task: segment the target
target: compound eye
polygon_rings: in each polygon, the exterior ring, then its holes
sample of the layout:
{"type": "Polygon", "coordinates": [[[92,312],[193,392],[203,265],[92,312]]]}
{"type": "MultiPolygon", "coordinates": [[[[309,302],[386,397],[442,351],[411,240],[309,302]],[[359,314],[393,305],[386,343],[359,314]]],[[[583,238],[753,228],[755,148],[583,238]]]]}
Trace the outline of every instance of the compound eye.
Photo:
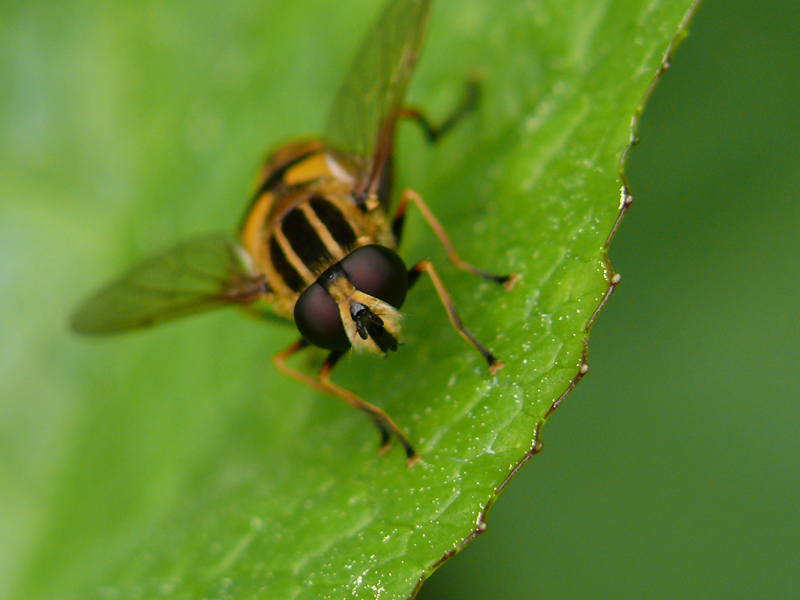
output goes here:
{"type": "Polygon", "coordinates": [[[294,319],[297,327],[304,339],[318,347],[331,350],[346,350],[351,346],[342,323],[338,305],[319,283],[315,282],[304,291],[297,300],[294,310],[294,319]]]}
{"type": "Polygon", "coordinates": [[[356,249],[343,259],[340,264],[347,274],[349,279],[358,290],[377,298],[399,309],[405,300],[409,286],[407,269],[405,264],[398,254],[386,247],[377,245],[370,245],[356,249]]]}

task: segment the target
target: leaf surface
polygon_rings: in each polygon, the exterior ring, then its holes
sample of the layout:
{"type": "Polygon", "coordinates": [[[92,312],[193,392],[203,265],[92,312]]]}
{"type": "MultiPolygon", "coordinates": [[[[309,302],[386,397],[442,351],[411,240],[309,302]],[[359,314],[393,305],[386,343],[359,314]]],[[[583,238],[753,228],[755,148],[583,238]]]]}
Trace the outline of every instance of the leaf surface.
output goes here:
{"type": "MultiPolygon", "coordinates": [[[[400,447],[378,456],[376,433],[365,416],[277,374],[269,358],[295,340],[297,332],[254,322],[228,310],[112,340],[76,340],[65,328],[69,312],[87,292],[152,253],[202,232],[236,228],[264,145],[319,130],[351,56],[382,3],[304,1],[291,5],[279,2],[102,4],[71,0],[51,8],[32,3],[4,7],[0,24],[2,132],[0,263],[4,312],[0,319],[2,437],[0,527],[7,535],[0,596],[64,598],[408,598],[434,566],[484,528],[485,511],[512,472],[529,456],[547,413],[585,370],[585,342],[592,317],[611,288],[605,245],[620,213],[619,160],[630,139],[630,123],[691,3],[686,0],[528,1],[437,1],[408,100],[438,119],[456,105],[471,72],[483,79],[482,101],[475,113],[433,149],[410,124],[400,128],[397,183],[418,190],[444,224],[463,258],[486,269],[523,275],[510,293],[454,269],[418,214],[410,216],[402,254],[409,264],[430,256],[452,294],[465,323],[507,366],[494,377],[452,328],[429,282],[421,281],[404,306],[406,344],[390,361],[355,355],[337,368],[333,379],[386,410],[418,446],[424,461],[408,470],[400,447]]],[[[293,364],[313,371],[324,355],[313,353],[293,364]]]]}

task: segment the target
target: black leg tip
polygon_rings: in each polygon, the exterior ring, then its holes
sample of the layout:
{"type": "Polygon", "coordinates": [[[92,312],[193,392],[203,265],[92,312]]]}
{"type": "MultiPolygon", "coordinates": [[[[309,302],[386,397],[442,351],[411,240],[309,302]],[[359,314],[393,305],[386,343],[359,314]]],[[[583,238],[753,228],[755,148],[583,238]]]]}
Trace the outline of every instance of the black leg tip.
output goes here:
{"type": "Polygon", "coordinates": [[[495,375],[498,371],[504,368],[504,363],[493,356],[491,358],[488,362],[489,362],[489,371],[491,375],[495,375]]]}
{"type": "Polygon", "coordinates": [[[522,276],[513,273],[505,276],[499,277],[495,280],[498,283],[503,285],[507,291],[512,290],[515,284],[522,276]]]}

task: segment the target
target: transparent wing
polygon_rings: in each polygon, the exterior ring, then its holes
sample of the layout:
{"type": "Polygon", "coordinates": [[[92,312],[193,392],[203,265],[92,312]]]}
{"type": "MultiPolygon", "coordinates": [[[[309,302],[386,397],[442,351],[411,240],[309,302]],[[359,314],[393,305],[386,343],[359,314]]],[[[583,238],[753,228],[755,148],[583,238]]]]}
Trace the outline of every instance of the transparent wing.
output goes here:
{"type": "Polygon", "coordinates": [[[391,0],[371,33],[363,43],[337,95],[325,130],[324,139],[344,160],[344,164],[357,178],[356,192],[375,191],[381,171],[390,155],[395,123],[399,113],[411,72],[418,55],[430,7],[430,0],[391,0]]]}
{"type": "Polygon", "coordinates": [[[78,332],[93,334],[113,333],[150,326],[163,321],[202,311],[235,304],[249,303],[263,297],[267,289],[264,277],[253,269],[250,257],[231,235],[216,234],[195,239],[170,249],[143,262],[84,302],[72,316],[71,325],[78,332]]]}

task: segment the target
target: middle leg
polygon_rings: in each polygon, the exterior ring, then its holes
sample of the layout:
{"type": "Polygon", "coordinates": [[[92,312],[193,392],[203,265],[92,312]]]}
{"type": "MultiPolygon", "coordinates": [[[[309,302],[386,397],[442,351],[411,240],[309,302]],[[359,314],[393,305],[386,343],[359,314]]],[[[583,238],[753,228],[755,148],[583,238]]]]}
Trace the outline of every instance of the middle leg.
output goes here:
{"type": "Polygon", "coordinates": [[[391,444],[391,435],[395,436],[403,446],[407,456],[408,467],[413,466],[420,458],[406,436],[388,415],[382,410],[366,402],[353,393],[333,383],[330,379],[330,374],[333,368],[345,353],[344,351],[333,351],[328,356],[316,378],[310,376],[285,364],[287,359],[310,345],[306,340],[301,339],[274,357],[273,361],[278,369],[285,374],[317,390],[340,397],[354,407],[367,414],[379,430],[381,437],[381,452],[385,451],[391,444]]]}
{"type": "Polygon", "coordinates": [[[446,232],[427,205],[417,193],[407,188],[402,194],[392,225],[394,236],[399,239],[404,225],[406,209],[409,202],[413,202],[418,208],[444,248],[450,260],[458,267],[491,282],[501,284],[508,290],[512,289],[514,284],[519,280],[519,275],[515,274],[503,275],[498,275],[487,272],[474,266],[460,258],[446,232]]]}
{"type": "Polygon", "coordinates": [[[498,371],[505,365],[492,354],[463,324],[451,296],[436,272],[430,260],[426,259],[416,264],[409,272],[409,284],[413,285],[423,273],[427,273],[430,277],[454,327],[485,359],[489,367],[490,374],[494,375],[498,371]]]}

